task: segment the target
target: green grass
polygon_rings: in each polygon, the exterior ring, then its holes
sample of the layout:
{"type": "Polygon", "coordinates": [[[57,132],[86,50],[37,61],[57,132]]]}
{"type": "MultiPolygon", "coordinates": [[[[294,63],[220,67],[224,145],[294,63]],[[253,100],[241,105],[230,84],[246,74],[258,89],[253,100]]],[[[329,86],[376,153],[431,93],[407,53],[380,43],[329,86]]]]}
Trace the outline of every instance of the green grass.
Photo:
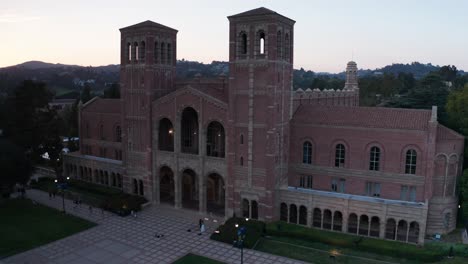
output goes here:
{"type": "Polygon", "coordinates": [[[173,264],[221,264],[224,262],[221,262],[205,257],[193,254],[188,254],[174,262],[173,264]]]}
{"type": "Polygon", "coordinates": [[[0,258],[19,253],[33,248],[68,236],[95,226],[95,224],[73,216],[64,214],[57,210],[41,205],[34,205],[29,199],[12,199],[0,202],[0,258]]]}
{"type": "Polygon", "coordinates": [[[420,263],[418,262],[370,253],[371,252],[360,251],[326,245],[321,243],[281,237],[270,237],[267,239],[263,237],[254,249],[261,251],[304,261],[316,263],[357,263],[361,264],[380,263],[396,263],[407,264],[420,263]],[[334,255],[334,259],[329,256],[334,255]]]}
{"type": "Polygon", "coordinates": [[[267,234],[276,237],[285,237],[297,240],[311,241],[341,248],[345,248],[365,252],[372,252],[379,255],[384,255],[396,258],[408,259],[426,262],[434,262],[439,260],[449,252],[442,248],[438,250],[430,249],[415,245],[406,243],[385,240],[367,237],[360,237],[344,233],[321,230],[306,227],[282,222],[276,222],[267,224],[267,234]]]}

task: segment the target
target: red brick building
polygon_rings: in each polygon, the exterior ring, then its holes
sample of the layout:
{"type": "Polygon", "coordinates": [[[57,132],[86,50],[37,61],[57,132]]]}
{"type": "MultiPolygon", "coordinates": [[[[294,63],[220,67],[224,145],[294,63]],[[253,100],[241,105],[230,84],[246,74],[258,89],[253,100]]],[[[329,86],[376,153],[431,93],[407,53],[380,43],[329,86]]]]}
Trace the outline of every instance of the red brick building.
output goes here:
{"type": "Polygon", "coordinates": [[[171,203],[177,208],[183,207],[230,216],[234,214],[268,221],[281,220],[312,227],[421,244],[426,234],[445,233],[455,229],[457,206],[456,184],[462,168],[463,136],[437,123],[437,109],[419,110],[359,107],[359,92],[356,63],[348,62],[346,85],[342,90],[292,90],[295,21],[265,8],[259,8],[229,17],[229,75],[208,79],[198,76],[192,80],[175,80],[177,30],[149,21],[121,29],[121,99],[94,99],[80,107],[80,151],[66,155],[64,162],[65,173],[76,178],[122,189],[126,192],[144,196],[153,203],[171,203]]]}

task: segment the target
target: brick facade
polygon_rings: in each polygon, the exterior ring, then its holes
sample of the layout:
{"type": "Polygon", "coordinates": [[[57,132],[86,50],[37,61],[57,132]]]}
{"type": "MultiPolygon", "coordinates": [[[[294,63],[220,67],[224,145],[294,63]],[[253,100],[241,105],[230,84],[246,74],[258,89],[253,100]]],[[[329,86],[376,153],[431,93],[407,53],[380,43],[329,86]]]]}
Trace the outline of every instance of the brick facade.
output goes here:
{"type": "Polygon", "coordinates": [[[229,76],[208,79],[198,76],[192,80],[175,80],[176,48],[176,30],[148,21],[121,29],[121,100],[94,99],[80,108],[80,152],[67,155],[64,161],[65,173],[78,178],[109,185],[145,197],[153,203],[168,202],[177,207],[193,208],[203,213],[219,213],[228,217],[233,214],[270,221],[279,219],[312,227],[421,244],[426,234],[447,233],[455,228],[457,208],[456,183],[462,169],[463,137],[437,123],[437,110],[419,110],[359,107],[359,92],[356,62],[347,63],[345,88],[336,91],[292,90],[294,42],[294,21],[268,9],[259,8],[229,17],[229,76]]]}

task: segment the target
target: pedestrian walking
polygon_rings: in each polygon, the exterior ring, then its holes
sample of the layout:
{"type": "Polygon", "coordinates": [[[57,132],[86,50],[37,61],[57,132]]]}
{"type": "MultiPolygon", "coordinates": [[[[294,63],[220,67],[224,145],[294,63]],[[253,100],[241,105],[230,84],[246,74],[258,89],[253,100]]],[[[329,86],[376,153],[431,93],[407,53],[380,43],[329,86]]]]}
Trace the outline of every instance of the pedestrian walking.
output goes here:
{"type": "Polygon", "coordinates": [[[53,199],[52,198],[52,193],[50,190],[48,193],[49,196],[49,200],[53,199]]]}
{"type": "Polygon", "coordinates": [[[92,214],[93,209],[91,205],[89,205],[89,213],[92,214]]]}

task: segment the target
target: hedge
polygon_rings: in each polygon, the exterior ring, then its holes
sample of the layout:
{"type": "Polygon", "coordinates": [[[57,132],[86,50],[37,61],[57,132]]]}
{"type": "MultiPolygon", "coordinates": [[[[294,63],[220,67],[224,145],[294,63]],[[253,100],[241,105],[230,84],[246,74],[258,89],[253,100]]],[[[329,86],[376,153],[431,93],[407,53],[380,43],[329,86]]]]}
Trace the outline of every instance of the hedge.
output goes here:
{"type": "Polygon", "coordinates": [[[253,248],[264,232],[265,225],[263,222],[249,219],[247,222],[244,218],[230,218],[222,225],[218,227],[219,233],[213,233],[210,238],[214,240],[230,244],[234,244],[237,239],[237,229],[239,229],[235,227],[235,224],[246,227],[246,233],[244,241],[244,248],[253,248]]]}
{"type": "Polygon", "coordinates": [[[410,244],[358,236],[348,235],[347,234],[309,228],[282,222],[267,223],[267,234],[272,236],[287,237],[303,240],[314,241],[344,248],[351,248],[356,250],[373,252],[377,254],[386,255],[398,258],[404,258],[412,260],[417,260],[425,262],[433,262],[441,260],[448,252],[427,249],[410,244]]]}
{"type": "MultiPolygon", "coordinates": [[[[141,210],[141,205],[147,202],[146,198],[125,193],[121,190],[78,180],[71,179],[67,181],[69,187],[66,193],[67,198],[72,199],[76,199],[79,195],[84,203],[110,211],[123,216],[129,215],[131,211],[137,211],[141,210]]],[[[31,187],[45,191],[57,191],[56,184],[52,178],[40,178],[37,182],[33,181],[31,183],[31,187]]]]}

